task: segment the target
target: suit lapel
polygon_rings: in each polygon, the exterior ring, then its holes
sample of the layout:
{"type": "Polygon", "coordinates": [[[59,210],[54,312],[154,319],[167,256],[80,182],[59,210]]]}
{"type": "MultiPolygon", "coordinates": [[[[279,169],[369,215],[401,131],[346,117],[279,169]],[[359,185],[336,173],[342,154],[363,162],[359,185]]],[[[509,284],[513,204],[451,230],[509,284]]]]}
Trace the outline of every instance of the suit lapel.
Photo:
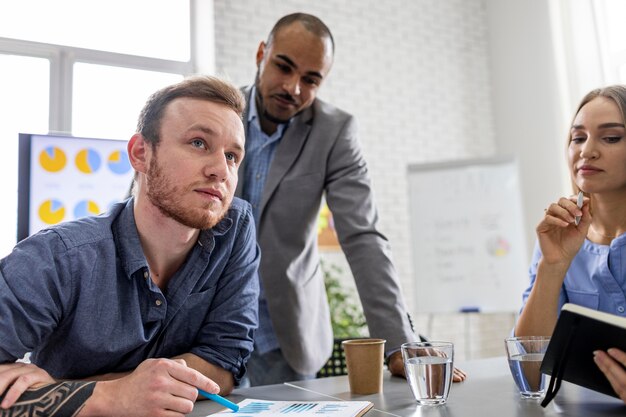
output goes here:
{"type": "Polygon", "coordinates": [[[270,199],[287,172],[299,156],[303,146],[307,139],[311,129],[310,121],[313,115],[312,106],[294,118],[286,130],[276,150],[264,188],[260,208],[260,219],[262,218],[263,212],[270,199]]]}
{"type": "MultiPolygon", "coordinates": [[[[247,140],[249,126],[248,121],[249,112],[250,95],[252,90],[252,86],[248,86],[241,89],[241,90],[245,97],[246,101],[246,106],[242,116],[242,119],[246,137],[247,140]]],[[[245,171],[246,159],[244,156],[244,159],[238,170],[238,181],[235,193],[236,196],[241,197],[243,194],[243,190],[245,179],[245,171]]]]}

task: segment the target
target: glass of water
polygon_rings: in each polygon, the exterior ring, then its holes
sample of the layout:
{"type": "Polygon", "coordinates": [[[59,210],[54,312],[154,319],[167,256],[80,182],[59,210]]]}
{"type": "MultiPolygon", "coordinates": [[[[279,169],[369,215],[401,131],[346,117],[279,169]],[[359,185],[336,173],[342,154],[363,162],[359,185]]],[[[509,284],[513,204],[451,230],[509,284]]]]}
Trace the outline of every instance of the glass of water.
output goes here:
{"type": "Polygon", "coordinates": [[[450,342],[415,342],[405,343],[401,347],[407,379],[413,394],[418,404],[423,405],[437,405],[444,404],[447,400],[452,381],[453,373],[454,345],[450,342]]]}
{"type": "Polygon", "coordinates": [[[519,390],[521,397],[527,399],[542,399],[545,393],[546,375],[541,373],[540,369],[542,361],[551,337],[543,336],[522,336],[520,337],[510,337],[505,339],[505,344],[509,366],[514,380],[519,390]]]}

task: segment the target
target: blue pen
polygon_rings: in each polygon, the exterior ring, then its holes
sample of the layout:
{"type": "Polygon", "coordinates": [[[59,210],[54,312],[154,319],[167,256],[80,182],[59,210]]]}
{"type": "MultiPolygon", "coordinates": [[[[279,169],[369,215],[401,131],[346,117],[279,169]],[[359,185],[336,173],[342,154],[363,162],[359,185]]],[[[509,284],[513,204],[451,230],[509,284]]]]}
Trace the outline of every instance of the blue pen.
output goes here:
{"type": "Polygon", "coordinates": [[[236,412],[239,410],[239,406],[236,404],[228,400],[217,394],[211,394],[206,392],[206,391],[199,389],[197,389],[199,393],[208,399],[209,399],[218,403],[219,404],[224,406],[236,412]]]}

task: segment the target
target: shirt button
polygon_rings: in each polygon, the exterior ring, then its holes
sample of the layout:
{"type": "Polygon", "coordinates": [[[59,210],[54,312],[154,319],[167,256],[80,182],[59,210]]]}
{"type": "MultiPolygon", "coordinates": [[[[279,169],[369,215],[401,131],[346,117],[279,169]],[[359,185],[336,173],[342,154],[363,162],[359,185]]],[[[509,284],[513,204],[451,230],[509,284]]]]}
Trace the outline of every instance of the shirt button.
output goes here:
{"type": "Polygon", "coordinates": [[[624,313],[625,309],[623,306],[619,306],[617,309],[619,313],[624,313]]]}
{"type": "Polygon", "coordinates": [[[162,305],[162,301],[159,299],[158,298],[155,302],[155,303],[157,306],[161,306],[162,305]]]}
{"type": "Polygon", "coordinates": [[[259,175],[258,173],[256,176],[256,179],[260,179],[261,177],[260,173],[259,175]]]}
{"type": "Polygon", "coordinates": [[[149,274],[148,274],[147,270],[146,272],[145,270],[143,275],[145,279],[148,279],[149,274]]]}

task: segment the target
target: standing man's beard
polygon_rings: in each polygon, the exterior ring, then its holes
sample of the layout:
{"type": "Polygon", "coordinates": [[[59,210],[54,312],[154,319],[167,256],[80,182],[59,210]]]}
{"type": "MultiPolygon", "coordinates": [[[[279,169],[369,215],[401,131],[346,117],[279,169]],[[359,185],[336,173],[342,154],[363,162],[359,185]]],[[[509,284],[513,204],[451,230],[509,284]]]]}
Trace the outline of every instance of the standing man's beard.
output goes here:
{"type": "MultiPolygon", "coordinates": [[[[263,98],[260,91],[259,80],[259,71],[257,70],[255,81],[256,100],[257,110],[259,116],[275,124],[284,124],[289,122],[290,118],[286,119],[282,119],[278,117],[271,115],[267,110],[264,104],[263,98]]],[[[288,94],[281,94],[280,96],[284,99],[292,102],[296,101],[288,94]]]]}
{"type": "Polygon", "coordinates": [[[154,156],[146,175],[147,195],[149,200],[163,215],[191,228],[203,230],[212,228],[224,217],[229,207],[233,197],[224,194],[221,209],[216,213],[217,202],[207,202],[204,206],[197,208],[185,206],[181,200],[184,194],[192,191],[185,189],[182,190],[178,187],[174,185],[164,176],[161,168],[158,163],[155,148],[154,156]]]}

